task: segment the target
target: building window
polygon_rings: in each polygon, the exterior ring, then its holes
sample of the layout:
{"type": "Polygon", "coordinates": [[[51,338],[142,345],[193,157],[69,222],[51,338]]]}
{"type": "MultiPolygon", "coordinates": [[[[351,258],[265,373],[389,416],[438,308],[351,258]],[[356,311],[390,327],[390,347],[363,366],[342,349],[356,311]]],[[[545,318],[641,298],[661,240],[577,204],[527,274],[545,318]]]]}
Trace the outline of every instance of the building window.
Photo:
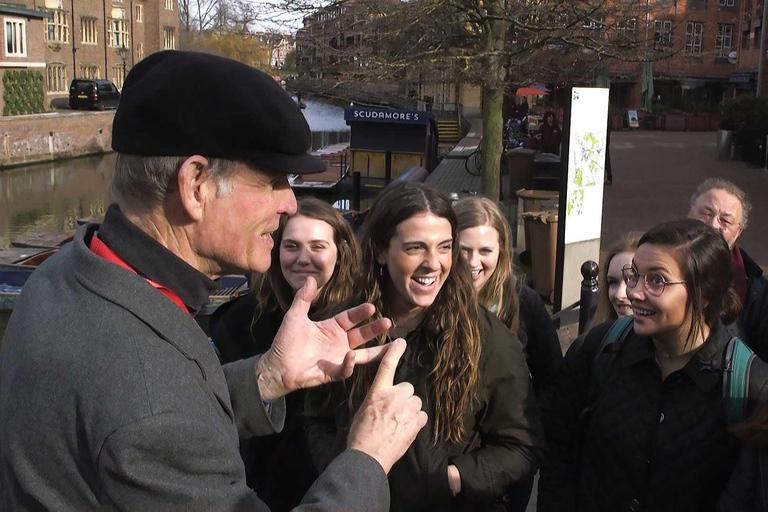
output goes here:
{"type": "Polygon", "coordinates": [[[97,29],[97,18],[81,18],[82,44],[98,44],[97,29]]]}
{"type": "Polygon", "coordinates": [[[163,49],[176,49],[175,30],[172,28],[164,27],[163,33],[164,35],[164,44],[163,49]]]}
{"type": "Polygon", "coordinates": [[[168,10],[173,11],[174,9],[174,0],[165,0],[165,9],[168,10]]]}
{"type": "Polygon", "coordinates": [[[688,22],[686,26],[685,54],[692,55],[700,56],[702,53],[703,38],[704,24],[701,22],[688,22]]]}
{"type": "Polygon", "coordinates": [[[125,69],[122,63],[117,65],[113,66],[113,81],[118,89],[122,89],[125,77],[125,69]]]}
{"type": "Polygon", "coordinates": [[[655,40],[655,44],[662,46],[672,46],[672,21],[668,20],[657,20],[654,22],[655,40]]]}
{"type": "Polygon", "coordinates": [[[128,28],[128,24],[126,20],[118,19],[111,19],[109,23],[109,35],[108,33],[110,47],[119,48],[123,46],[129,47],[128,28]]]}
{"type": "Polygon", "coordinates": [[[727,58],[729,53],[731,52],[732,44],[732,36],[733,24],[718,24],[717,28],[716,51],[716,57],[723,58],[727,58]]]}
{"type": "Polygon", "coordinates": [[[45,19],[46,37],[46,41],[60,43],[69,43],[69,30],[67,13],[63,11],[58,10],[52,12],[52,20],[45,19]]]}
{"type": "Polygon", "coordinates": [[[136,4],[135,7],[135,21],[138,22],[143,22],[143,5],[141,4],[136,4]]]}
{"type": "Polygon", "coordinates": [[[632,18],[619,20],[617,26],[618,33],[620,37],[626,40],[634,40],[636,32],[637,26],[637,18],[632,18]]]}
{"type": "Polygon", "coordinates": [[[85,79],[96,79],[100,78],[100,70],[99,66],[84,65],[80,67],[81,77],[85,79]]]}
{"type": "Polygon", "coordinates": [[[48,64],[47,69],[46,79],[47,91],[50,93],[60,93],[68,91],[68,84],[66,68],[63,64],[48,64]]]}
{"type": "Polygon", "coordinates": [[[136,56],[138,60],[140,60],[144,58],[144,48],[143,43],[138,43],[136,46],[136,56]]]}
{"type": "Polygon", "coordinates": [[[26,38],[25,21],[21,19],[5,18],[6,56],[17,57],[26,57],[26,38]]]}
{"type": "Polygon", "coordinates": [[[735,0],[718,0],[718,3],[719,7],[734,7],[735,5],[735,0]]]}

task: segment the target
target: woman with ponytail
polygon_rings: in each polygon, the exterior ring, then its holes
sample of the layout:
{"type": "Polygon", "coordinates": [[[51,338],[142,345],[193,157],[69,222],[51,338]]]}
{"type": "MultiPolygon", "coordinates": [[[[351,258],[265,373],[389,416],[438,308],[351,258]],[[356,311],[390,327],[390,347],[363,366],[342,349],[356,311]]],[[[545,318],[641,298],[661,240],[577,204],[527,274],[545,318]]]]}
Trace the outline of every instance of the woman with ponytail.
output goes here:
{"type": "MultiPolygon", "coordinates": [[[[540,479],[538,508],[539,512],[626,510],[714,512],[738,455],[739,443],[729,431],[723,397],[724,351],[731,337],[723,325],[737,319],[741,305],[731,288],[733,278],[730,252],[724,239],[715,230],[694,219],[659,224],[641,237],[631,264],[622,270],[634,314],[634,323],[623,342],[611,345],[612,358],[606,359],[599,346],[613,324],[605,323],[591,330],[580,349],[567,355],[547,426],[550,449],[540,479]],[[595,364],[608,359],[609,365],[595,364]]],[[[750,381],[758,392],[764,390],[766,364],[758,360],[752,366],[750,381]]]]}
{"type": "MultiPolygon", "coordinates": [[[[526,479],[536,470],[544,444],[521,343],[495,316],[478,306],[468,266],[461,256],[457,242],[457,221],[449,200],[438,191],[413,182],[389,186],[376,200],[366,220],[362,242],[362,276],[359,280],[360,299],[374,304],[381,313],[394,321],[388,338],[405,337],[408,345],[394,382],[411,382],[430,419],[404,457],[393,468],[389,475],[393,511],[416,511],[487,510],[515,483],[526,479]]],[[[375,372],[361,366],[347,382],[333,384],[323,392],[309,392],[305,410],[305,427],[316,468],[321,471],[336,453],[345,446],[348,424],[369,388],[375,372]]],[[[384,335],[377,343],[386,343],[384,335]]]]}

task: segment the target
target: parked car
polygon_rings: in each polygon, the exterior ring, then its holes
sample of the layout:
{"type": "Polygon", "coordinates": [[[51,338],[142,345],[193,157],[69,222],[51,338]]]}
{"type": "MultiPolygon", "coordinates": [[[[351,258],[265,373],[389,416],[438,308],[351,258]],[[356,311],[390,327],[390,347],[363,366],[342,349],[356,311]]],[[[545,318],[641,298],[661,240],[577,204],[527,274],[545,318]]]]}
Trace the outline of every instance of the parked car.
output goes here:
{"type": "Polygon", "coordinates": [[[117,108],[120,98],[120,93],[114,84],[108,80],[102,79],[75,79],[71,81],[69,96],[69,105],[71,109],[87,109],[94,108],[99,110],[103,110],[107,108],[117,108]]]}

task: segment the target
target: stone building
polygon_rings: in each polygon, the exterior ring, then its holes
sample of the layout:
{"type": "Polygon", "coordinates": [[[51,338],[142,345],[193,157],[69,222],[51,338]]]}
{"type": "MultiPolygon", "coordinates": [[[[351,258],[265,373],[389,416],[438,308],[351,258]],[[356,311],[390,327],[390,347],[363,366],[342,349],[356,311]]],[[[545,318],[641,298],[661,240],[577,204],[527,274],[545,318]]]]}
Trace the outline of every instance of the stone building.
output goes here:
{"type": "MultiPolygon", "coordinates": [[[[178,0],[22,0],[25,8],[20,10],[39,16],[28,18],[26,32],[16,32],[36,58],[28,58],[28,66],[38,67],[45,77],[46,108],[53,102],[67,102],[70,80],[77,78],[105,78],[113,81],[121,89],[127,71],[147,55],[165,49],[176,49],[179,33],[178,0]]],[[[6,17],[4,38],[9,30],[8,19],[12,19],[13,14],[2,14],[6,17]]]]}

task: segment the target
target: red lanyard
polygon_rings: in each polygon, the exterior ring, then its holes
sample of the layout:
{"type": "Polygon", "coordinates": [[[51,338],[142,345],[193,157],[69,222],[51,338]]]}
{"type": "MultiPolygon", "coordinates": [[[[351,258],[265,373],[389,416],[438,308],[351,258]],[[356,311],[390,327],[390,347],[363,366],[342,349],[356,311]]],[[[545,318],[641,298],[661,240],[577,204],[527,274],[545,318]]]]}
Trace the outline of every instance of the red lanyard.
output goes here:
{"type": "MultiPolygon", "coordinates": [[[[90,249],[97,255],[138,275],[135,269],[134,269],[104,243],[99,240],[94,232],[90,246],[90,249]]],[[[188,309],[179,296],[169,289],[145,277],[144,278],[151,286],[155,288],[172,301],[186,313],[190,314],[188,309]]]]}

